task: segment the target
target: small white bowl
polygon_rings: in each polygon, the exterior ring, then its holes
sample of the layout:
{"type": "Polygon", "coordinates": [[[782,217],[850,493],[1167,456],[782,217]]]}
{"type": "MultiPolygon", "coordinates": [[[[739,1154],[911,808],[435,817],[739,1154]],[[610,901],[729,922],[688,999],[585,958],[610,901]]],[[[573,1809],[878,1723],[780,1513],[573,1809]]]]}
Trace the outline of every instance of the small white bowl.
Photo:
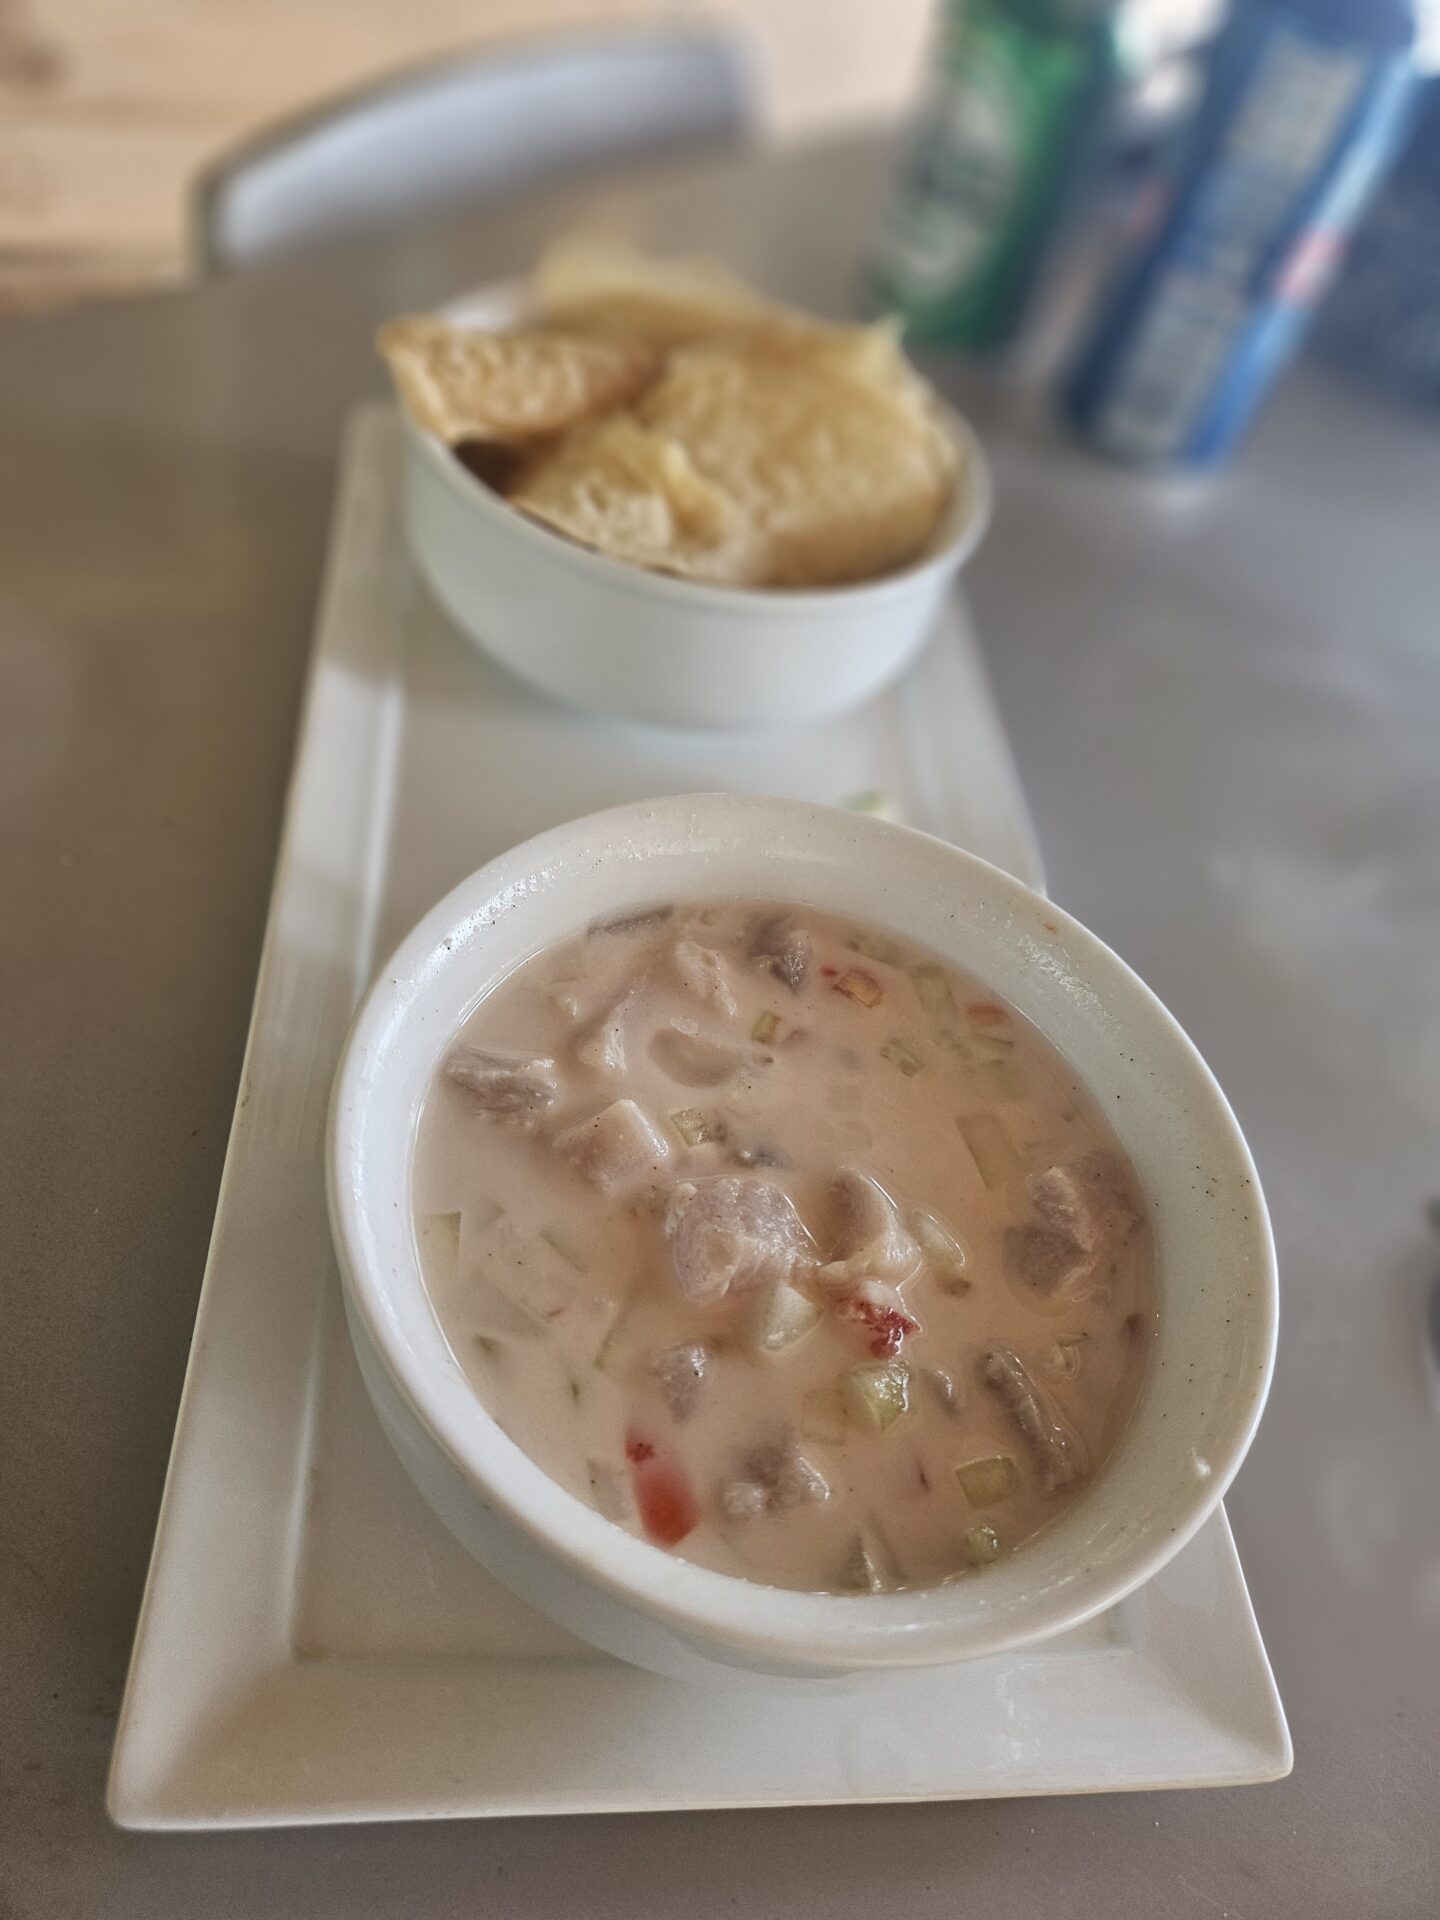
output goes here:
{"type": "MultiPolygon", "coordinates": [[[[666,725],[700,728],[754,728],[816,719],[857,704],[897,676],[926,639],[944,595],[981,538],[989,517],[991,492],[985,459],[973,432],[958,416],[942,409],[941,421],[956,443],[960,475],[954,495],[925,553],[908,567],[869,582],[820,590],[766,590],[717,587],[662,575],[600,555],[527,518],[476,479],[438,438],[405,417],[405,510],[411,550],[430,588],[464,635],[541,690],[589,711],[666,725]]],[[[524,315],[523,292],[514,284],[450,304],[444,315],[460,324],[493,327],[517,323],[524,315]]]]}
{"type": "Polygon", "coordinates": [[[379,975],[357,1015],[336,1080],[329,1143],[329,1198],[349,1320],[363,1375],[384,1427],[420,1490],[461,1541],[505,1583],[574,1633],[637,1665],[692,1679],[745,1668],[771,1675],[812,1676],[951,1662],[1050,1636],[1115,1603],[1176,1554],[1214,1509],[1248,1449],[1268,1389],[1276,1341],[1277,1285],[1269,1223],[1246,1144],[1214,1079],[1176,1022],[1118,957],[1043,897],[953,846],[881,821],[797,802],[709,794],[625,806],[548,832],[473,874],[427,915],[379,975]],[[700,1568],[633,1537],[553,1482],[495,1425],[450,1352],[423,1285],[412,1218],[412,1158],[419,1111],[442,1055],[471,1009],[519,963],[599,917],[658,903],[745,896],[798,902],[881,925],[976,973],[1049,1035],[1102,1104],[1144,1182],[1155,1237],[1159,1317],[1156,1343],[1134,1416],[1097,1481],[1044,1533],[979,1575],[928,1590],[850,1597],[781,1590],[700,1568]]]}

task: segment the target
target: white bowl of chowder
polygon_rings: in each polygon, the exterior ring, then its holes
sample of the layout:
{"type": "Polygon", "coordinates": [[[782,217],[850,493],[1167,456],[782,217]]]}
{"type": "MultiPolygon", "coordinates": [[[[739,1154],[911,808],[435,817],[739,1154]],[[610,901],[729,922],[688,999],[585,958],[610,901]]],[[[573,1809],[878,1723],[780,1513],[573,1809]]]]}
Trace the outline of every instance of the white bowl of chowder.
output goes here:
{"type": "Polygon", "coordinates": [[[1273,1249],[1254,1167],[1222,1093],[1178,1025],[1114,954],[1040,895],[954,847],[878,820],[794,802],[710,794],[628,806],[542,834],[464,881],[405,940],[361,1006],[335,1085],[329,1196],[355,1350],[380,1419],[417,1486],[460,1540],[503,1582],[572,1631],[629,1662],[688,1678],[745,1670],[800,1677],[949,1662],[1033,1641],[1085,1620],[1143,1582],[1189,1539],[1219,1501],[1253,1437],[1273,1367],[1277,1303],[1273,1249]]]}

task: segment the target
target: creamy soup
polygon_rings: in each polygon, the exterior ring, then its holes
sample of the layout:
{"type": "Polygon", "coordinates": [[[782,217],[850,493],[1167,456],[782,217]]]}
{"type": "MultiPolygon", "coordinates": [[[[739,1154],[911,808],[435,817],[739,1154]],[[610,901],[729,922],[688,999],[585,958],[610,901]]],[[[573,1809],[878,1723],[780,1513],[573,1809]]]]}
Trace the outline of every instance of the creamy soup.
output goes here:
{"type": "Polygon", "coordinates": [[[711,1568],[788,1588],[869,1591],[939,1582],[989,1564],[1061,1514],[1103,1465],[1131,1411],[1155,1326],[1151,1250],[1137,1178],[1093,1100],[1039,1032],[979,982],[883,932],[807,909],[752,902],[654,911],[596,927],[522,965],[476,1009],[441,1064],[422,1116],[413,1174],[417,1232],[428,1289],[452,1350],[497,1423],[553,1478],[633,1533],[711,1568]]]}

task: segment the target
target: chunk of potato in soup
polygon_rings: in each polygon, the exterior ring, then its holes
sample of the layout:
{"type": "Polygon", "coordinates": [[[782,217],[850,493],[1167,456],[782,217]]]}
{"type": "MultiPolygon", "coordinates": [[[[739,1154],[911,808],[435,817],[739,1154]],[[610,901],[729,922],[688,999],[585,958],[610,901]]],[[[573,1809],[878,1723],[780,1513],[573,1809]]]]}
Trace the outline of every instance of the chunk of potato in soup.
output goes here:
{"type": "Polygon", "coordinates": [[[452,1349],[492,1416],[544,1471],[618,1524],[705,1567],[788,1588],[861,1591],[930,1584],[972,1572],[1023,1543],[1079,1497],[1109,1455],[1132,1409],[1154,1330],[1152,1252],[1138,1180],[1095,1103],[1037,1031],[981,984],[891,935],[801,907],[730,902],[628,915],[533,958],[479,1006],[442,1061],[422,1115],[413,1174],[417,1232],[427,1286],[452,1349]]]}

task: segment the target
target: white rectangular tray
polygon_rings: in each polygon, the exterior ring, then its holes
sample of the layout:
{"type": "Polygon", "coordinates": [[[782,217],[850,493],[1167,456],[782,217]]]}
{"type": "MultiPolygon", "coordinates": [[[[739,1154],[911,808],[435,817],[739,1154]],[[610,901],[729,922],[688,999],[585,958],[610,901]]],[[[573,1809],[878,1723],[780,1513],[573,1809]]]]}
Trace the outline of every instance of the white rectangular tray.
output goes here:
{"type": "Polygon", "coordinates": [[[410,1487],[373,1420],[348,1349],[326,1221],[321,1172],[327,1091],[349,1015],[376,962],[443,890],[498,851],[563,818],[644,794],[723,787],[836,801],[861,788],[889,790],[909,818],[1040,884],[1034,841],[976,649],[958,605],[905,683],[858,714],[806,732],[709,739],[587,721],[529,695],[455,636],[410,572],[400,522],[398,425],[386,407],[358,413],[349,432],[327,584],[253,1018],[173,1454],[112,1766],[108,1805],[123,1826],[157,1828],[972,1797],[1259,1781],[1289,1769],[1289,1739],[1223,1512],[1144,1591],[1086,1628],[1043,1646],[962,1667],[827,1688],[704,1694],[621,1665],[572,1640],[499,1589],[453,1542],[410,1487]]]}

